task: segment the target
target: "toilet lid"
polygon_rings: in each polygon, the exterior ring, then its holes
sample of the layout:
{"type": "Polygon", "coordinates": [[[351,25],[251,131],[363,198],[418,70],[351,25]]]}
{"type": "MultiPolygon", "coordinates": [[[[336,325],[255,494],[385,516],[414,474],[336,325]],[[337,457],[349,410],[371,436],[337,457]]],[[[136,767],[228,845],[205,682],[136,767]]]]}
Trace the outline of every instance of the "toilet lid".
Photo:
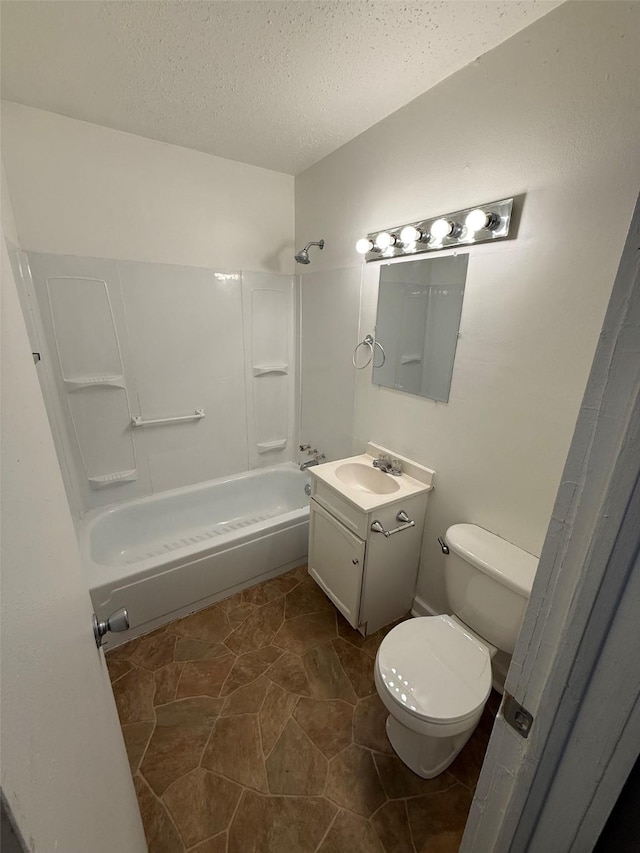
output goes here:
{"type": "Polygon", "coordinates": [[[488,650],[478,639],[465,631],[463,627],[447,616],[412,618],[396,626],[385,638],[379,648],[376,663],[382,681],[391,697],[406,710],[419,718],[435,722],[454,722],[472,715],[487,700],[491,687],[491,662],[488,650]]]}

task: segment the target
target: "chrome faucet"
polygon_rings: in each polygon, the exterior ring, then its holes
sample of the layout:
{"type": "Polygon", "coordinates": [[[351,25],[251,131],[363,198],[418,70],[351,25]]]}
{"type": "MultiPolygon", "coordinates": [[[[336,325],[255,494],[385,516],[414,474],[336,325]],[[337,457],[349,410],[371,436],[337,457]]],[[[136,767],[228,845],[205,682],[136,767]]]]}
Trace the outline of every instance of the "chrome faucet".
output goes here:
{"type": "Polygon", "coordinates": [[[310,467],[318,465],[325,461],[326,457],[324,453],[318,453],[314,458],[300,465],[300,470],[304,471],[310,467]]]}
{"type": "Polygon", "coordinates": [[[401,476],[402,472],[402,464],[400,460],[396,459],[391,459],[387,456],[381,454],[377,459],[373,461],[373,466],[388,474],[395,476],[401,476]]]}

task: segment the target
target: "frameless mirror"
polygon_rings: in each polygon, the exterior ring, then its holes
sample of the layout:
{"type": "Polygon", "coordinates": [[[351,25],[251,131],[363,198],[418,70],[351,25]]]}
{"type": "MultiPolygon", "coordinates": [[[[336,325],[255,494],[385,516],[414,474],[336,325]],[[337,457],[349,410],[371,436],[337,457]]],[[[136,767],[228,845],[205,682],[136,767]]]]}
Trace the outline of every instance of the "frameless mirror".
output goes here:
{"type": "Polygon", "coordinates": [[[377,312],[375,357],[372,381],[376,384],[439,401],[448,402],[468,264],[468,254],[424,259],[381,266],[377,312]]]}

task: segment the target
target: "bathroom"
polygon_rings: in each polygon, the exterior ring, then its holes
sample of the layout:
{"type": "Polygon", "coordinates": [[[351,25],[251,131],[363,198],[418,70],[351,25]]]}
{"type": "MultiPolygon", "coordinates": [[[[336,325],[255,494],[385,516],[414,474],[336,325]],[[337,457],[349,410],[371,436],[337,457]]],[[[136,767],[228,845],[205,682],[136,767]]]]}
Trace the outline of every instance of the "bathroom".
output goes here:
{"type": "MultiPolygon", "coordinates": [[[[456,522],[473,522],[536,556],[540,556],[636,198],[638,186],[637,4],[569,3],[523,4],[528,15],[512,29],[389,110],[309,160],[302,145],[287,159],[273,128],[265,135],[261,154],[248,154],[247,142],[223,155],[204,152],[184,135],[164,139],[129,123],[107,122],[88,109],[76,115],[63,97],[54,100],[56,73],[42,98],[30,94],[28,76],[15,55],[23,50],[44,88],[43,56],[51,56],[67,20],[49,12],[14,23],[15,50],[2,76],[3,236],[27,256],[35,283],[25,315],[33,351],[52,356],[51,327],[41,286],[47,275],[107,280],[122,365],[101,372],[127,376],[128,415],[145,419],[205,412],[204,419],[125,431],[125,461],[89,472],[91,478],[136,469],[136,479],[93,488],[77,454],[53,358],[44,357],[34,368],[42,385],[72,518],[139,498],[285,463],[293,470],[311,457],[297,448],[305,444],[331,461],[362,453],[370,440],[436,472],[435,488],[428,502],[413,610],[416,615],[446,614],[445,559],[437,539],[456,522]],[[516,199],[512,238],[471,248],[449,402],[442,403],[374,385],[370,371],[352,368],[353,346],[375,331],[380,263],[363,263],[353,245],[369,232],[509,197],[516,199]],[[256,293],[275,293],[279,311],[252,314],[256,293]],[[309,242],[324,239],[324,247],[310,246],[308,265],[295,264],[294,254],[309,242]],[[39,25],[41,40],[26,44],[24,33],[39,25]],[[268,363],[281,371],[256,376],[255,368],[268,363]],[[264,319],[275,335],[259,337],[264,319]],[[254,343],[275,349],[256,356],[254,343]],[[256,446],[285,441],[260,453],[256,446]]],[[[268,564],[249,554],[246,584],[295,569],[306,557],[304,535],[268,564]]],[[[116,453],[88,421],[91,453],[116,453]]],[[[288,110],[282,133],[304,122],[303,103],[288,110]]],[[[299,50],[318,39],[312,28],[302,27],[299,50]]],[[[175,128],[188,123],[183,106],[174,98],[175,128]]],[[[35,789],[23,824],[30,826],[38,801],[35,789]]],[[[189,589],[174,618],[190,612],[189,589]]],[[[81,327],[82,314],[70,317],[69,329],[81,327]]],[[[78,78],[78,98],[92,99],[78,78]]],[[[106,394],[124,395],[116,384],[106,394]]]]}

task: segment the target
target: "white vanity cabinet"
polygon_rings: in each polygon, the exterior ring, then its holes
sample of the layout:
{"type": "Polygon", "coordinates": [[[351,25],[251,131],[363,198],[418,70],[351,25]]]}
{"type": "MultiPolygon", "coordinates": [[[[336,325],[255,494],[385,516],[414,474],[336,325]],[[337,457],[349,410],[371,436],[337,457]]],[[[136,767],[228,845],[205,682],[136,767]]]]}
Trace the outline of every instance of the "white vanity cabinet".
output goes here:
{"type": "Polygon", "coordinates": [[[425,514],[431,483],[416,483],[417,488],[407,489],[408,477],[393,497],[385,495],[376,502],[371,496],[361,498],[340,485],[336,489],[331,480],[332,468],[346,464],[344,459],[338,463],[329,463],[309,472],[313,474],[311,507],[308,572],[351,625],[366,636],[407,613],[412,605],[419,562],[425,514]],[[402,510],[415,523],[388,537],[370,528],[376,520],[387,531],[404,525],[396,518],[402,510]]]}

